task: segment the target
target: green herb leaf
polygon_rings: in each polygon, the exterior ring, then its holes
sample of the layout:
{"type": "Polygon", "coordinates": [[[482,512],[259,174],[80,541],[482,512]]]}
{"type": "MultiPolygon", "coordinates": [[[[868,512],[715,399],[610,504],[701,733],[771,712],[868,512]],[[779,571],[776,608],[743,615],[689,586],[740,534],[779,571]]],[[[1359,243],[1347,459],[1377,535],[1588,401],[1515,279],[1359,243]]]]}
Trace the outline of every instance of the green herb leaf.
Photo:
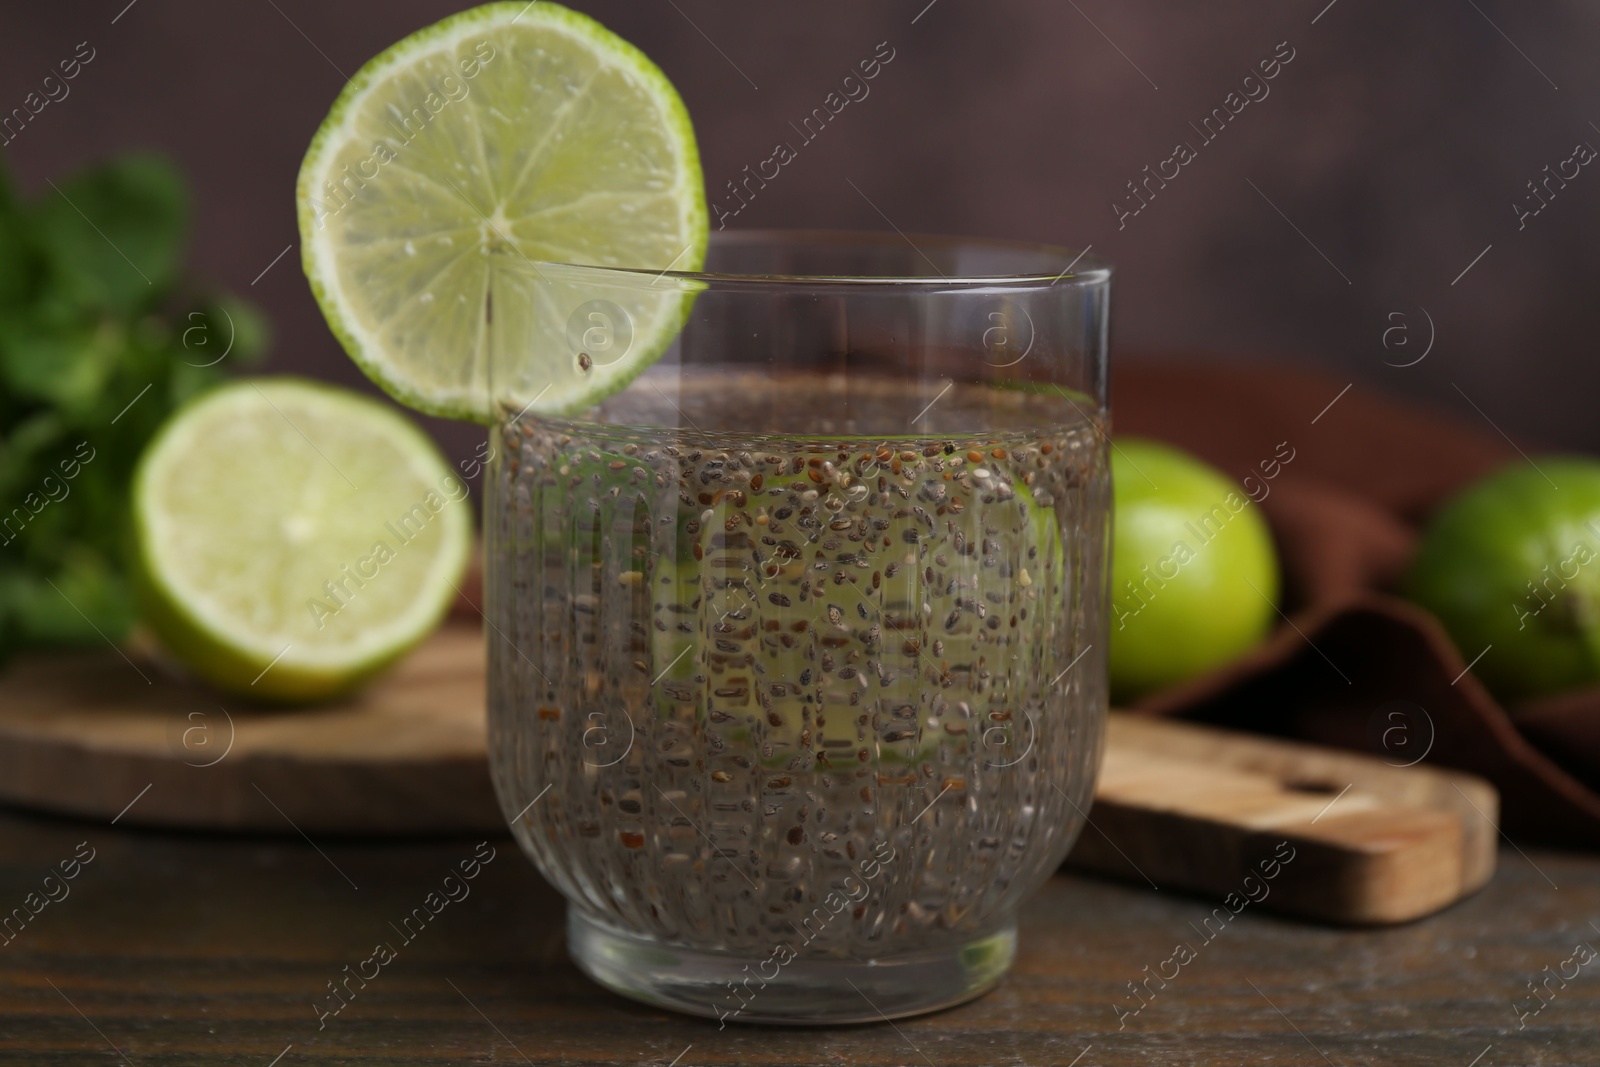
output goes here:
{"type": "Polygon", "coordinates": [[[26,233],[26,223],[4,172],[0,170],[0,309],[11,309],[25,303],[31,295],[40,269],[37,257],[26,233]]]}
{"type": "Polygon", "coordinates": [[[122,637],[135,619],[124,562],[131,472],[149,439],[176,406],[220,382],[227,371],[254,358],[267,345],[267,325],[248,304],[227,296],[188,297],[176,293],[187,213],[183,182],[171,165],[155,157],[126,157],[56,181],[31,202],[18,201],[0,169],[0,661],[16,649],[40,645],[94,643],[122,637]]]}
{"type": "Polygon", "coordinates": [[[104,322],[96,325],[76,324],[65,327],[53,327],[30,321],[0,322],[0,380],[18,396],[81,412],[93,407],[126,350],[125,338],[113,322],[104,322]]]}
{"type": "Polygon", "coordinates": [[[155,157],[137,156],[106,163],[61,182],[40,197],[32,216],[34,236],[44,256],[52,283],[79,307],[128,313],[153,305],[174,285],[187,223],[186,196],[183,180],[170,163],[155,157]]]}
{"type": "Polygon", "coordinates": [[[9,628],[15,645],[73,645],[98,643],[104,634],[123,634],[132,623],[134,611],[131,596],[123,578],[103,559],[93,553],[75,552],[65,565],[47,574],[20,569],[0,569],[0,604],[9,608],[8,619],[0,620],[0,642],[9,628]]]}

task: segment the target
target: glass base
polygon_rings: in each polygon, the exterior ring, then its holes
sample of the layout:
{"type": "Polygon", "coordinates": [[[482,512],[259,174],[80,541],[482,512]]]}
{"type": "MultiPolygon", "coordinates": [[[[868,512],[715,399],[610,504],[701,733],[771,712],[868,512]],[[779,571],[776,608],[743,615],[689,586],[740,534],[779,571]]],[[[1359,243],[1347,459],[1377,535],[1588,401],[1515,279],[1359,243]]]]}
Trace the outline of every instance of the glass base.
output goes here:
{"type": "Polygon", "coordinates": [[[615,992],[652,1005],[727,1022],[820,1026],[875,1022],[948,1008],[979,996],[995,986],[1009,969],[1015,955],[1016,927],[1013,919],[989,934],[958,945],[873,960],[788,958],[776,952],[755,959],[666,945],[604,925],[568,907],[568,949],[574,961],[593,980],[615,992]]]}

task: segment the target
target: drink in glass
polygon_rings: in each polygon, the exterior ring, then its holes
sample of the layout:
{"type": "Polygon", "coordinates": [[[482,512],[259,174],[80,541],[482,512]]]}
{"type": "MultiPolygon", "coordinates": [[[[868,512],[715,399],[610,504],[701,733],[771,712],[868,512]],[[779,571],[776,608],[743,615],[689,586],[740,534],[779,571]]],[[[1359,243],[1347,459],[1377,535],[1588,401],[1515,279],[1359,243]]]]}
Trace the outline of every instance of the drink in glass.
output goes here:
{"type": "Polygon", "coordinates": [[[569,901],[569,947],[579,966],[604,985],[645,1001],[724,1020],[825,1024],[937,1009],[981,993],[1002,978],[1015,953],[1017,905],[1061,863],[1089,807],[1104,723],[1109,489],[1105,342],[1109,271],[1058,250],[950,240],[760,234],[714,239],[707,272],[681,275],[537,263],[500,286],[490,376],[501,414],[486,493],[492,772],[517,840],[569,901]],[[535,316],[568,315],[574,360],[603,370],[639,316],[681,315],[684,326],[658,364],[593,407],[560,418],[526,414],[525,336],[535,316]]]}

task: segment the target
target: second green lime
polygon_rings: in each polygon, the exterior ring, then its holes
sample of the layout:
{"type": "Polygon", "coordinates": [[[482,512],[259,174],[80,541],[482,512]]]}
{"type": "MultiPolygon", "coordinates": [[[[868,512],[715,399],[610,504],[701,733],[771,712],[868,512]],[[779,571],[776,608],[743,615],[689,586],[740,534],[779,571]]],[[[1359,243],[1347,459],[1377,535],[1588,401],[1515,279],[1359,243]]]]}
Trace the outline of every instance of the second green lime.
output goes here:
{"type": "Polygon", "coordinates": [[[1113,699],[1123,701],[1191,678],[1237,657],[1264,638],[1273,623],[1280,579],[1270,531],[1257,506],[1223,474],[1176,448],[1153,441],[1119,437],[1112,455],[1115,527],[1111,595],[1110,681],[1113,699]]]}

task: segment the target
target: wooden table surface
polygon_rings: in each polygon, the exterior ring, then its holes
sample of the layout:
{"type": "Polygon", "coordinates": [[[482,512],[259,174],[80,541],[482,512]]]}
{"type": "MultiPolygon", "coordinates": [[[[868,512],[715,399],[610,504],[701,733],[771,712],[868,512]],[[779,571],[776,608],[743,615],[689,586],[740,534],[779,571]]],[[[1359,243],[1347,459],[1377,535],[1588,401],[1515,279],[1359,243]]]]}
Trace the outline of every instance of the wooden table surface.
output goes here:
{"type": "Polygon", "coordinates": [[[896,1024],[817,1030],[728,1027],[645,1008],[603,992],[580,975],[564,956],[561,901],[506,839],[461,902],[450,904],[408,945],[392,930],[477,843],[451,840],[398,844],[180,835],[0,812],[0,914],[22,906],[61,862],[91,854],[71,882],[48,884],[56,897],[0,948],[0,1064],[481,1064],[913,1064],[946,1067],[963,1064],[1417,1064],[1489,1067],[1600,1062],[1600,962],[1570,962],[1579,941],[1599,945],[1600,858],[1506,849],[1495,881],[1472,899],[1416,924],[1376,931],[1321,929],[1246,909],[1208,944],[1194,930],[1213,905],[1197,899],[1060,873],[1025,907],[1017,968],[999,990],[965,1007],[896,1024]],[[326,987],[387,939],[400,954],[320,1030],[315,1003],[329,1004],[326,987]],[[1194,958],[1120,1032],[1114,1004],[1136,1005],[1125,985],[1166,961],[1180,940],[1199,947],[1194,958]],[[1536,1007],[1526,985],[1547,967],[1577,974],[1562,986],[1551,977],[1543,1009],[1519,1022],[1514,1002],[1536,1007]]]}

